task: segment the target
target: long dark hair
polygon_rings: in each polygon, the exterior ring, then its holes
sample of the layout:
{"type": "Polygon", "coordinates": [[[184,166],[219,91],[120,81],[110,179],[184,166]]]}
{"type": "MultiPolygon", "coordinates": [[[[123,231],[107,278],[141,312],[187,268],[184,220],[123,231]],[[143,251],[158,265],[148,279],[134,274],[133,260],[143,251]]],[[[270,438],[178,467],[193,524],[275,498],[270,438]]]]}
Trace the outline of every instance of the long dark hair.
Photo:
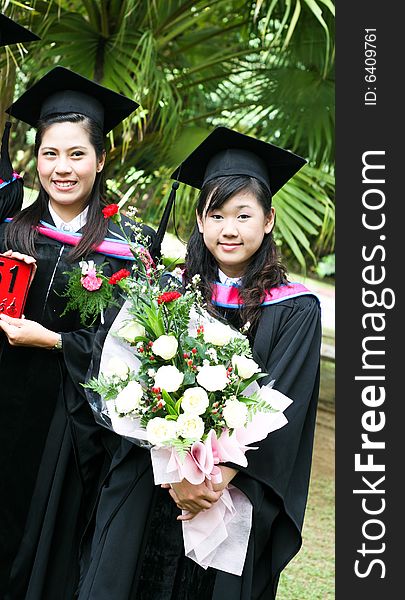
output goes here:
{"type": "MultiPolygon", "coordinates": [[[[265,291],[271,288],[288,282],[287,278],[286,269],[279,260],[277,249],[272,232],[264,235],[263,242],[251,259],[248,269],[242,279],[240,292],[244,305],[241,309],[241,318],[244,323],[249,321],[254,328],[259,320],[261,303],[265,291]]],[[[255,178],[247,176],[227,176],[214,179],[206,184],[202,189],[198,199],[197,210],[198,215],[202,220],[207,212],[219,208],[229,199],[237,193],[242,191],[252,193],[260,204],[265,215],[269,215],[271,208],[271,194],[263,184],[255,178]]],[[[185,272],[186,283],[190,283],[195,274],[199,274],[201,278],[201,291],[208,307],[215,315],[215,309],[211,306],[212,284],[218,278],[218,266],[213,256],[208,250],[196,223],[188,243],[185,262],[186,267],[185,272]]]]}
{"type": "MultiPolygon", "coordinates": [[[[17,214],[7,228],[6,235],[6,243],[8,248],[36,257],[35,243],[38,233],[35,227],[39,222],[48,206],[49,196],[41,184],[39,193],[35,202],[17,214]]],[[[69,259],[73,261],[86,256],[103,240],[107,232],[108,224],[101,211],[102,207],[107,203],[102,199],[103,181],[103,175],[101,171],[96,175],[93,187],[88,200],[87,206],[89,207],[86,224],[83,228],[83,234],[80,241],[69,254],[69,259]]],[[[38,123],[34,151],[37,158],[44,133],[54,124],[63,122],[80,123],[84,129],[88,132],[90,141],[94,148],[99,161],[105,152],[103,132],[99,125],[84,115],[73,113],[54,115],[38,123]]]]}

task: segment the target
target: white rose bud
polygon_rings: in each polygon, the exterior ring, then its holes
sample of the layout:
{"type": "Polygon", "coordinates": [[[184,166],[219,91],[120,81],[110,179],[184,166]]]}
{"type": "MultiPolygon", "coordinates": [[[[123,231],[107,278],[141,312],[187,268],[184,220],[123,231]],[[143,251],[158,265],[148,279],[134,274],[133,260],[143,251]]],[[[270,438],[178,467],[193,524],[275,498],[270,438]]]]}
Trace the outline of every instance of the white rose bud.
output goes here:
{"type": "Polygon", "coordinates": [[[168,392],[173,392],[177,391],[183,382],[184,376],[175,366],[169,365],[167,366],[163,366],[158,369],[155,376],[155,386],[168,392]]]}
{"type": "Polygon", "coordinates": [[[232,364],[235,369],[236,367],[237,375],[243,379],[248,379],[256,373],[260,372],[260,368],[258,364],[252,359],[242,356],[237,355],[233,355],[232,360],[232,364]]]}
{"type": "Polygon", "coordinates": [[[168,360],[174,357],[177,351],[178,345],[178,341],[174,336],[170,335],[162,335],[153,342],[152,349],[153,353],[159,356],[165,360],[168,360]]]}
{"type": "Polygon", "coordinates": [[[80,261],[79,263],[79,267],[80,265],[82,275],[87,275],[89,271],[95,270],[95,262],[92,260],[88,261],[80,261]]]}
{"type": "Polygon", "coordinates": [[[208,365],[202,367],[199,372],[196,378],[199,385],[206,389],[208,391],[214,391],[223,390],[229,382],[227,375],[227,371],[223,365],[218,365],[212,366],[208,365]]]}
{"type": "Polygon", "coordinates": [[[109,377],[116,376],[123,380],[127,378],[129,372],[129,368],[128,364],[121,359],[117,357],[112,357],[108,362],[106,366],[103,370],[103,376],[109,377]]]}
{"type": "Polygon", "coordinates": [[[177,435],[177,426],[175,421],[171,420],[167,420],[163,418],[159,417],[155,417],[148,422],[146,428],[148,439],[151,444],[156,445],[164,445],[164,443],[172,439],[175,439],[177,435]]]}
{"type": "Polygon", "coordinates": [[[244,426],[247,420],[248,412],[247,405],[242,402],[235,400],[228,400],[225,404],[223,411],[223,416],[225,420],[226,424],[228,428],[233,429],[239,428],[244,426]]]}
{"type": "Polygon", "coordinates": [[[218,322],[214,323],[209,323],[204,326],[204,330],[203,335],[205,343],[211,343],[217,346],[223,346],[229,343],[232,338],[234,334],[233,330],[227,325],[218,322]]]}
{"type": "Polygon", "coordinates": [[[188,413],[180,414],[177,420],[177,433],[186,439],[200,440],[204,433],[204,423],[202,419],[197,415],[188,413]]]}
{"type": "Polygon", "coordinates": [[[207,354],[210,358],[212,362],[217,363],[218,361],[217,351],[213,348],[209,348],[206,352],[207,354]]]}
{"type": "Polygon", "coordinates": [[[132,412],[139,408],[143,393],[142,387],[138,382],[134,381],[130,381],[124,389],[120,392],[115,400],[115,407],[116,411],[120,414],[127,414],[132,412]]]}
{"type": "Polygon", "coordinates": [[[140,336],[143,337],[145,336],[145,328],[139,323],[135,321],[131,321],[119,329],[117,333],[118,335],[130,343],[134,342],[136,337],[140,336]]]}
{"type": "Polygon", "coordinates": [[[199,415],[204,413],[209,404],[209,400],[208,396],[206,392],[203,388],[199,387],[195,387],[186,389],[181,404],[183,411],[190,414],[199,415]]]}

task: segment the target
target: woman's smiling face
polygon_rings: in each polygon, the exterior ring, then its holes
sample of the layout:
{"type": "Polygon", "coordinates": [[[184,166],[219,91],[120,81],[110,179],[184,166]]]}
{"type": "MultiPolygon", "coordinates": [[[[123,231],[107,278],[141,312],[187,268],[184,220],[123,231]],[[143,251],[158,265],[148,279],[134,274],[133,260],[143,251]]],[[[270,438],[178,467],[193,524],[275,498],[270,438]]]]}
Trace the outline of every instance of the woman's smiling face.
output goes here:
{"type": "Polygon", "coordinates": [[[252,257],[261,246],[264,236],[272,231],[275,212],[272,207],[269,214],[265,214],[261,205],[251,191],[243,190],[230,197],[220,208],[205,211],[201,218],[197,213],[197,221],[199,230],[203,237],[205,245],[214,257],[221,271],[230,277],[239,277],[245,274],[252,257]]]}
{"type": "Polygon", "coordinates": [[[67,216],[73,218],[85,208],[92,190],[97,172],[101,171],[104,165],[105,157],[97,158],[95,149],[91,142],[87,129],[81,123],[63,122],[53,124],[44,132],[37,159],[37,169],[42,186],[48,194],[53,209],[63,218],[67,216]]]}

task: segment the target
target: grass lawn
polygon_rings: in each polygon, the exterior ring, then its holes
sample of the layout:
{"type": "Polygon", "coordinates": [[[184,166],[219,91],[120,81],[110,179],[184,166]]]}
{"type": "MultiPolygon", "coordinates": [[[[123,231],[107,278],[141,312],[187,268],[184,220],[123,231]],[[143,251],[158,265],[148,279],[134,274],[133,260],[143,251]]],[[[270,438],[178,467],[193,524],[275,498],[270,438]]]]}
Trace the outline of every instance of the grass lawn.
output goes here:
{"type": "Polygon", "coordinates": [[[334,575],[334,539],[335,529],[334,498],[335,494],[334,481],[334,414],[330,411],[319,408],[315,438],[314,455],[309,495],[303,530],[303,545],[300,551],[282,572],[278,589],[277,600],[333,600],[335,596],[334,575]]]}

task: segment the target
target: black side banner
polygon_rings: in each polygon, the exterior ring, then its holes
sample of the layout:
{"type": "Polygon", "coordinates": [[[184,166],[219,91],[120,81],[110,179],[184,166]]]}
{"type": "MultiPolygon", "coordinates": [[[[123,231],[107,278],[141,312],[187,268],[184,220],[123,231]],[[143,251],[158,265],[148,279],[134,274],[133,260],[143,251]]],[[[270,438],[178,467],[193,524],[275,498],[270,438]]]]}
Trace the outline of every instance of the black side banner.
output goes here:
{"type": "Polygon", "coordinates": [[[402,546],[404,535],[404,484],[405,400],[402,388],[405,375],[404,351],[405,333],[403,311],[404,217],[405,150],[404,103],[402,99],[404,10],[402,5],[372,0],[338,3],[336,24],[337,46],[336,108],[337,114],[336,143],[336,210],[337,260],[336,301],[336,600],[399,598],[405,570],[402,546]]]}

